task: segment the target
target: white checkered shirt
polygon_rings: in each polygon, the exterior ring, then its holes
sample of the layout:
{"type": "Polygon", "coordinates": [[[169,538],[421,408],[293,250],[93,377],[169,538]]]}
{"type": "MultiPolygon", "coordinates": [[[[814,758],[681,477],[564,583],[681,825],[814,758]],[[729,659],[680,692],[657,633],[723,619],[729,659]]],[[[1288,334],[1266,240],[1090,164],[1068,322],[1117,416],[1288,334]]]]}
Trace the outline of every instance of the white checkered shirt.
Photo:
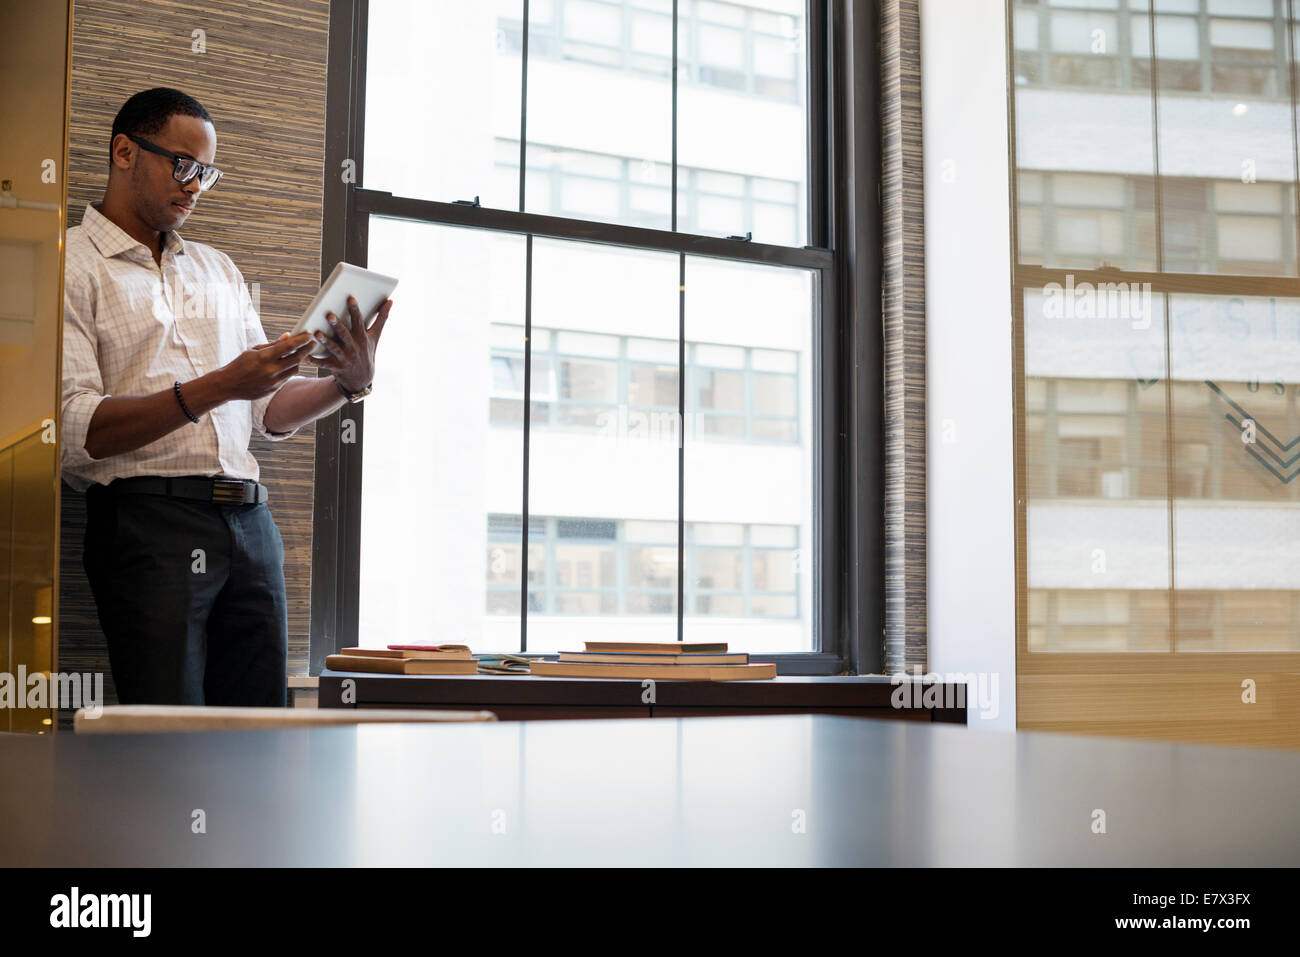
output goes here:
{"type": "Polygon", "coordinates": [[[142,396],[171,388],[219,368],[267,339],[240,271],[224,252],[167,232],[160,267],[148,250],[88,203],[81,224],[68,230],[65,258],[65,296],[62,392],[62,461],[64,478],[78,490],[120,477],[205,475],[258,480],[259,466],[247,448],[253,430],[274,441],[295,433],[269,433],[264,426],[265,411],[275,393],[256,400],[232,400],[137,450],[94,460],[84,450],[89,424],[100,401],[110,396],[142,396]]]}

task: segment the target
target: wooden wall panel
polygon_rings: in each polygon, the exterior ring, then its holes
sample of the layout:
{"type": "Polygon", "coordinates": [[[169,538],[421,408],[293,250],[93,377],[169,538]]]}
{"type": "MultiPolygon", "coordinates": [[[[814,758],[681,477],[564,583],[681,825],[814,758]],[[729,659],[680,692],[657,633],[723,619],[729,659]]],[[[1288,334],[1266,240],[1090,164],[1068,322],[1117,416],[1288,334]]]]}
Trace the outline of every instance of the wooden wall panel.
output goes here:
{"type": "MultiPolygon", "coordinates": [[[[261,319],[270,339],[289,329],[319,287],[329,0],[77,0],[74,7],[68,185],[69,225],[79,223],[86,203],[101,198],[107,179],[107,155],[112,119],[132,93],[155,86],[172,86],[195,96],[214,117],[218,141],[216,164],[225,172],[219,187],[203,197],[181,235],[226,251],[250,283],[260,283],[261,319]],[[205,52],[195,52],[195,30],[202,30],[205,52]]],[[[310,426],[281,444],[255,438],[253,446],[285,544],[285,573],[288,595],[290,674],[307,671],[314,432],[310,426]]],[[[65,485],[62,515],[60,665],[63,670],[103,671],[111,689],[106,649],[81,565],[84,500],[65,485]]]]}
{"type": "Polygon", "coordinates": [[[1020,674],[1017,679],[1017,727],[1022,730],[1182,741],[1208,744],[1295,749],[1300,747],[1300,673],[1263,671],[1244,663],[1235,669],[1179,674],[1161,672],[1145,674],[1020,674]],[[1247,678],[1254,684],[1248,695],[1242,683],[1247,678]]]}

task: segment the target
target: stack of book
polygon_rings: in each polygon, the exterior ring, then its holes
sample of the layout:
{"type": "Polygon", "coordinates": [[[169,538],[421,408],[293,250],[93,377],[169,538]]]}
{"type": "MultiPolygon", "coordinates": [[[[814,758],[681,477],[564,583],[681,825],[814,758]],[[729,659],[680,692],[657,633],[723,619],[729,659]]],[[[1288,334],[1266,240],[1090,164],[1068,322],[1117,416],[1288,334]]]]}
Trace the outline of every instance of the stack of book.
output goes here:
{"type": "Polygon", "coordinates": [[[478,672],[484,674],[528,674],[530,670],[530,659],[523,656],[501,653],[492,653],[477,655],[478,672]]]}
{"type": "Polygon", "coordinates": [[[560,652],[557,660],[534,660],[529,673],[540,676],[653,679],[701,680],[714,681],[768,679],[776,677],[775,663],[750,663],[747,653],[728,653],[726,643],[655,642],[585,642],[585,651],[560,652]]]}
{"type": "Polygon", "coordinates": [[[469,647],[463,644],[427,644],[407,645],[393,644],[383,648],[344,648],[340,654],[326,656],[326,667],[334,671],[424,675],[435,674],[477,674],[478,667],[469,647]]]}

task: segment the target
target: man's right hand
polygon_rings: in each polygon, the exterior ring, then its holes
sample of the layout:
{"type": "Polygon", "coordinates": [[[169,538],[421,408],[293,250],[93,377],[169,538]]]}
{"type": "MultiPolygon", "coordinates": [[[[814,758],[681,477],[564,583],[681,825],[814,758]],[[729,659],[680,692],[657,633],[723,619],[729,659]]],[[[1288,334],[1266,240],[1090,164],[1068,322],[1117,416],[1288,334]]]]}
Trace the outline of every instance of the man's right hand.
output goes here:
{"type": "Polygon", "coordinates": [[[294,336],[284,333],[278,339],[246,350],[220,370],[230,398],[253,400],[272,393],[286,380],[294,375],[307,353],[316,344],[313,336],[309,331],[294,336]]]}

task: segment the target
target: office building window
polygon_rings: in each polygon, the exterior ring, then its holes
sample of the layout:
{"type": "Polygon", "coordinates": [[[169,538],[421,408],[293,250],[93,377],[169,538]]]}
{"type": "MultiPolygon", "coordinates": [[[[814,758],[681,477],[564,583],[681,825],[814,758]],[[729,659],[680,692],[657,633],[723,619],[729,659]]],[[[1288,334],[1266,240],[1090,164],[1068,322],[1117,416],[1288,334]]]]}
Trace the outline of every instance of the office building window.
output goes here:
{"type": "Polygon", "coordinates": [[[811,370],[814,299],[808,271],[534,237],[529,294],[526,237],[375,216],[369,227],[369,265],[400,276],[411,320],[385,329],[385,387],[367,399],[362,484],[359,628],[362,642],[418,628],[431,619],[477,646],[552,652],[576,639],[553,622],[565,617],[591,623],[632,640],[724,640],[745,651],[794,652],[812,650],[814,510],[811,370]],[[671,335],[682,326],[708,339],[684,344],[671,335]],[[686,555],[678,599],[678,522],[686,555]],[[519,517],[525,497],[530,511],[527,530],[519,517]]]}
{"type": "MultiPolygon", "coordinates": [[[[676,436],[679,387],[677,344],[674,340],[618,336],[543,329],[532,327],[532,428],[574,428],[599,432],[638,429],[668,436],[676,436]]],[[[695,437],[793,443],[799,441],[799,352],[687,342],[687,369],[686,433],[695,437]]],[[[492,396],[489,415],[492,425],[523,425],[524,359],[522,327],[494,323],[492,356],[492,396]]]]}
{"type": "Polygon", "coordinates": [[[1025,600],[1018,663],[1024,673],[1106,673],[1105,664],[1059,664],[1073,655],[1143,652],[1294,653],[1299,577],[1285,557],[1300,523],[1300,385],[1300,282],[1297,278],[1297,167],[1291,3],[1257,0],[1056,0],[1012,5],[1016,260],[1013,275],[1017,343],[1018,503],[1024,531],[1018,586],[1025,600]]]}
{"type": "Polygon", "coordinates": [[[806,0],[764,0],[753,5],[687,0],[544,0],[530,4],[526,56],[522,0],[470,3],[376,0],[370,4],[370,49],[366,67],[366,128],[363,185],[403,196],[717,236],[751,236],[755,242],[802,247],[807,241],[808,142],[806,0]],[[673,93],[673,6],[678,14],[677,95],[673,93]],[[408,122],[412,96],[421,102],[420,123],[408,122]],[[673,197],[673,161],[677,163],[677,196],[673,197]],[[521,117],[526,112],[526,134],[521,148],[521,117]]]}
{"type": "MultiPolygon", "coordinates": [[[[1019,177],[1020,260],[1025,263],[1074,268],[1112,267],[1143,271],[1155,270],[1155,186],[1153,177],[1096,173],[1058,172],[1021,169],[1019,177]]],[[[1162,177],[1164,268],[1182,272],[1276,275],[1288,271],[1296,260],[1295,188],[1293,183],[1220,181],[1181,177],[1162,177]]]]}
{"type": "MultiPolygon", "coordinates": [[[[1036,652],[1083,653],[1167,652],[1169,648],[1169,593],[1164,590],[1142,590],[1030,589],[1028,605],[1029,649],[1036,652]]],[[[1180,590],[1176,595],[1180,651],[1192,653],[1255,652],[1290,653],[1300,651],[1300,599],[1293,590],[1252,590],[1249,594],[1233,590],[1180,590]]]]}
{"type": "MultiPolygon", "coordinates": [[[[594,217],[658,229],[671,228],[669,212],[670,168],[667,164],[555,147],[533,142],[527,154],[527,180],[532,212],[576,218],[594,217]]],[[[770,243],[794,245],[800,234],[799,223],[803,212],[799,182],[714,170],[696,169],[678,165],[678,230],[706,235],[743,235],[750,232],[770,243]]],[[[517,141],[498,140],[496,176],[505,184],[517,179],[519,148],[517,141]]]]}
{"type": "MultiPolygon", "coordinates": [[[[529,611],[539,615],[570,616],[668,616],[676,613],[677,581],[677,526],[675,522],[586,518],[540,518],[529,515],[529,611]]],[[[686,523],[686,599],[694,614],[703,618],[796,619],[799,615],[799,530],[798,526],[686,523]]],[[[521,518],[517,515],[488,515],[487,560],[487,613],[515,614],[521,585],[520,538],[521,518]]]]}
{"type": "MultiPolygon", "coordinates": [[[[800,93],[800,60],[794,44],[803,21],[797,13],[708,0],[681,0],[678,13],[679,75],[682,80],[787,101],[796,100],[800,93]]],[[[530,5],[529,55],[588,63],[662,76],[672,74],[672,0],[540,0],[530,5]]],[[[503,4],[497,23],[502,47],[521,53],[524,33],[519,4],[503,4]]]]}
{"type": "Polygon", "coordinates": [[[1018,85],[1079,89],[1132,88],[1151,90],[1153,82],[1166,92],[1206,93],[1266,98],[1289,98],[1289,79],[1287,3],[1273,0],[1155,0],[1155,65],[1153,70],[1150,0],[1016,0],[1013,7],[1015,64],[1014,79],[1018,85]]]}
{"type": "Polygon", "coordinates": [[[511,2],[476,4],[370,0],[365,38],[365,119],[345,257],[399,277],[398,307],[384,333],[382,382],[339,440],[340,456],[318,469],[318,490],[340,501],[340,526],[360,531],[338,541],[342,580],[355,567],[358,591],[333,598],[343,634],[354,617],[358,644],[429,632],[482,649],[548,653],[593,639],[726,641],[739,651],[792,654],[837,649],[841,638],[818,594],[824,528],[843,534],[820,507],[839,474],[836,443],[823,448],[821,366],[837,336],[820,303],[833,300],[834,253],[807,245],[810,159],[824,169],[827,144],[811,134],[804,77],[825,75],[827,63],[809,64],[804,0],[764,0],[750,4],[678,0],[542,0],[511,2]],[[421,123],[409,123],[409,103],[421,103],[421,123]],[[674,63],[673,11],[680,29],[674,63]]]}

